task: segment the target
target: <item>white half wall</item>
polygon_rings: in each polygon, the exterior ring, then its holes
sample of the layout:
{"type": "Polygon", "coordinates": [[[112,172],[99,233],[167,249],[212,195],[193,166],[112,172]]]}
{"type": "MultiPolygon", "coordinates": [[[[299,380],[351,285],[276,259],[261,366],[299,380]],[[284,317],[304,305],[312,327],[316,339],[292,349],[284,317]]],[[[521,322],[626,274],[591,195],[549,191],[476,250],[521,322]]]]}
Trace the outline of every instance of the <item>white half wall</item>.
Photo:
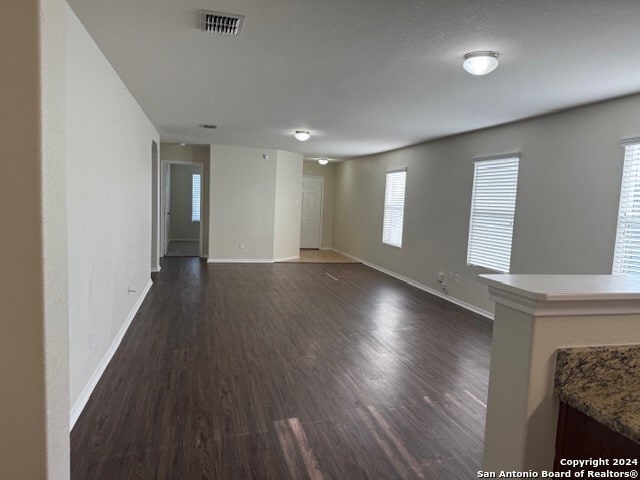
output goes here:
{"type": "Polygon", "coordinates": [[[102,368],[106,366],[119,341],[119,333],[136,308],[150,280],[152,172],[151,151],[152,142],[160,143],[158,133],[71,9],[67,7],[66,15],[67,95],[67,149],[69,292],[70,398],[74,420],[82,409],[102,368]]]}
{"type": "Polygon", "coordinates": [[[640,136],[640,96],[632,96],[503,126],[434,141],[390,152],[348,161],[337,165],[335,201],[333,247],[423,284],[432,289],[439,289],[437,274],[445,271],[449,295],[484,310],[494,311],[485,287],[477,282],[477,275],[488,271],[466,265],[466,253],[474,158],[517,152],[521,154],[511,265],[511,273],[586,274],[611,274],[624,151],[620,146],[621,139],[640,136]],[[386,170],[407,166],[407,178],[403,248],[399,249],[382,244],[382,221],[386,170]],[[448,279],[448,271],[461,275],[458,285],[448,279]]]}
{"type": "Polygon", "coordinates": [[[275,196],[273,257],[275,261],[299,257],[300,243],[302,182],[303,158],[301,154],[292,153],[278,150],[277,155],[275,196]]]}

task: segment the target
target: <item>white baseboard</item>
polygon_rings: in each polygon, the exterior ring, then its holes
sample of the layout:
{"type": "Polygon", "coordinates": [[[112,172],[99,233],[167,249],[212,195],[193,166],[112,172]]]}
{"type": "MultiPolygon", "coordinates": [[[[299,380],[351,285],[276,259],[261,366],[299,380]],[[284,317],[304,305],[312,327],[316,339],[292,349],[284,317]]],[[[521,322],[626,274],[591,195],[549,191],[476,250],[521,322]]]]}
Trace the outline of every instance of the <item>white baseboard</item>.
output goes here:
{"type": "Polygon", "coordinates": [[[92,393],[107,367],[118,348],[131,323],[147,295],[153,283],[150,279],[130,312],[115,338],[92,375],[90,379],[77,400],[71,409],[70,416],[70,431],[74,426],[87,403],[92,393]]]}
{"type": "Polygon", "coordinates": [[[331,247],[321,247],[320,250],[330,251],[334,251],[335,250],[331,247]]]}
{"type": "Polygon", "coordinates": [[[272,263],[275,261],[272,259],[222,259],[208,258],[207,262],[210,263],[272,263]]]}
{"type": "Polygon", "coordinates": [[[292,260],[296,260],[300,258],[300,256],[290,256],[292,257],[287,257],[275,259],[272,261],[277,262],[283,262],[292,260]]]}
{"type": "Polygon", "coordinates": [[[196,239],[190,238],[170,238],[169,241],[184,241],[195,242],[199,242],[199,240],[197,237],[196,239]]]}
{"type": "Polygon", "coordinates": [[[436,296],[489,319],[493,320],[494,316],[491,312],[481,309],[473,305],[434,289],[410,278],[396,273],[383,267],[377,265],[336,249],[331,249],[334,251],[348,257],[360,262],[365,265],[393,277],[419,289],[436,296]]]}
{"type": "Polygon", "coordinates": [[[155,266],[157,267],[152,267],[151,270],[152,273],[157,273],[161,271],[161,266],[155,266]]]}

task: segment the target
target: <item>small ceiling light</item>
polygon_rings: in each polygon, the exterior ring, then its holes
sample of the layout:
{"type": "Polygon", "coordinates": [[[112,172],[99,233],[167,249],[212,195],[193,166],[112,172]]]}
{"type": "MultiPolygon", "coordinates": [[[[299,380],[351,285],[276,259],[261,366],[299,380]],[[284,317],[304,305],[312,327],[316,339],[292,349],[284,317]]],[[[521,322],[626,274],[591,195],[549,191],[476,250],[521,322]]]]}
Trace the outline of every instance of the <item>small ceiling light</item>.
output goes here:
{"type": "Polygon", "coordinates": [[[327,161],[329,160],[325,158],[321,158],[317,160],[320,165],[327,165],[329,161],[327,161]]]}
{"type": "Polygon", "coordinates": [[[473,75],[485,75],[491,72],[497,68],[499,63],[497,52],[487,51],[468,52],[464,57],[463,68],[469,73],[473,75]]]}
{"type": "Polygon", "coordinates": [[[299,141],[303,142],[308,140],[311,136],[311,134],[307,131],[296,131],[294,135],[295,138],[299,141]]]}
{"type": "Polygon", "coordinates": [[[183,143],[178,144],[183,147],[186,146],[186,143],[182,142],[183,143]]]}

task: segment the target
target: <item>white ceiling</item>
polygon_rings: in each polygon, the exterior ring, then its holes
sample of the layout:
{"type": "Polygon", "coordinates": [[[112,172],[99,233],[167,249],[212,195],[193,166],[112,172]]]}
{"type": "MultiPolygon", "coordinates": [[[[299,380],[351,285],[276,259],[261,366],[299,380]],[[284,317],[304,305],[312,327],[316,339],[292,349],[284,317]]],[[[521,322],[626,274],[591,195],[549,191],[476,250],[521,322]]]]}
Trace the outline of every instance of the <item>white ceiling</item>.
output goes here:
{"type": "Polygon", "coordinates": [[[640,0],[302,0],[69,0],[70,4],[159,131],[163,141],[222,144],[284,149],[315,157],[347,158],[396,148],[435,138],[500,124],[557,110],[640,91],[640,0]],[[246,15],[244,30],[240,37],[216,36],[199,31],[199,8],[246,15]],[[496,50],[502,62],[496,71],[485,77],[474,77],[461,70],[462,56],[471,50],[496,50]],[[313,139],[301,144],[291,134],[298,128],[313,132],[313,139]],[[217,124],[216,131],[199,129],[200,122],[217,124]]]}

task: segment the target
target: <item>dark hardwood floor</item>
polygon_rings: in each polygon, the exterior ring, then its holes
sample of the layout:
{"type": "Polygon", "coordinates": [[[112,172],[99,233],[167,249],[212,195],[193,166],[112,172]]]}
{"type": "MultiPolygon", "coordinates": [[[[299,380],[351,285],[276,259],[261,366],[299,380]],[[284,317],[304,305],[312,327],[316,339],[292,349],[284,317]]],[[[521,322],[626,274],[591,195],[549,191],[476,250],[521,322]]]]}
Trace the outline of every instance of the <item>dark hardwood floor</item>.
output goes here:
{"type": "Polygon", "coordinates": [[[156,479],[472,479],[480,467],[490,352],[491,322],[360,264],[209,265],[196,258],[167,258],[140,310],[72,432],[72,476],[73,480],[156,479]]]}

